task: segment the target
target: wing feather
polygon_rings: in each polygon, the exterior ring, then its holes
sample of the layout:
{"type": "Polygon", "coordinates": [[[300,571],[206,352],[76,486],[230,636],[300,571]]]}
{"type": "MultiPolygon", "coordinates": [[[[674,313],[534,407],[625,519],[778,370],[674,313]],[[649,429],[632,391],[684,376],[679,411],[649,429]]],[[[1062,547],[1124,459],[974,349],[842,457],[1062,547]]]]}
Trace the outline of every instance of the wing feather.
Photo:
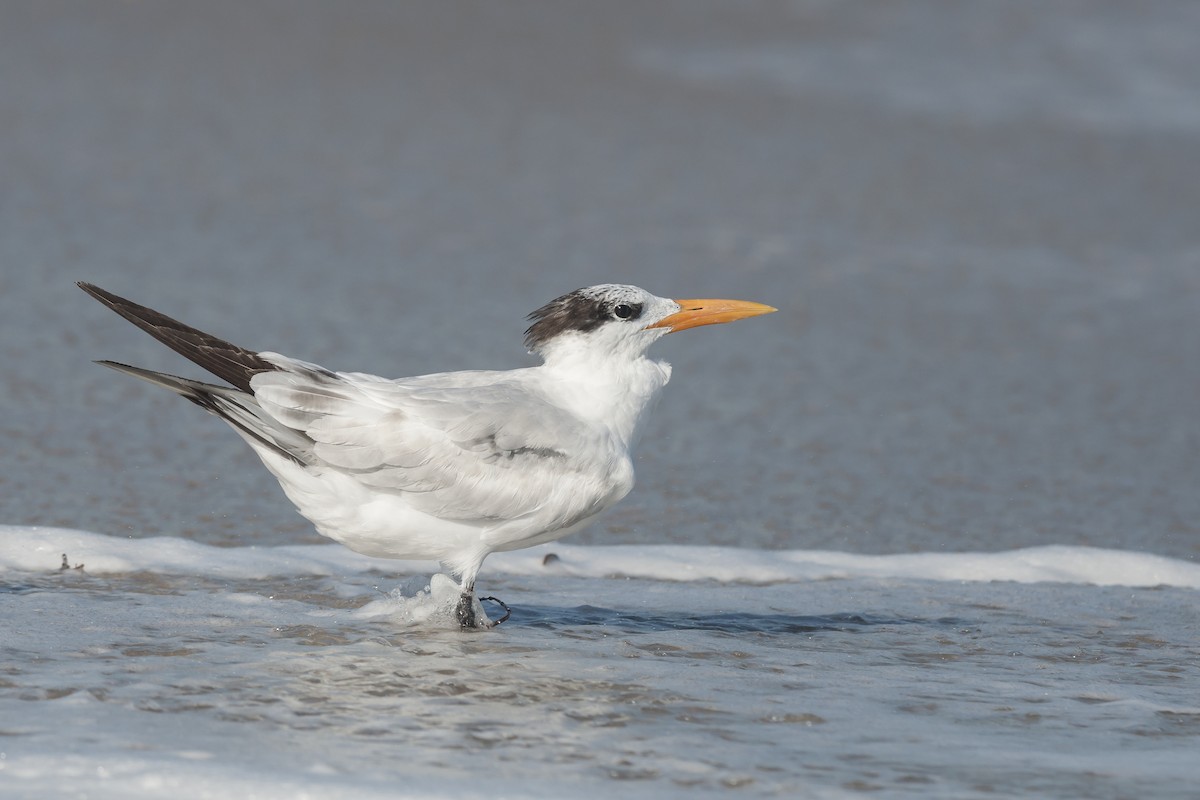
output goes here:
{"type": "Polygon", "coordinates": [[[309,438],[318,464],[353,475],[358,482],[381,491],[403,494],[412,508],[442,518],[488,525],[525,518],[552,507],[558,519],[548,520],[547,529],[569,525],[592,514],[629,490],[620,480],[628,460],[599,433],[505,374],[499,372],[489,385],[483,373],[469,373],[461,385],[437,385],[432,376],[416,381],[385,381],[374,377],[314,371],[299,361],[297,370],[289,369],[288,359],[271,354],[270,360],[281,369],[253,376],[254,397],[271,416],[309,438]]]}

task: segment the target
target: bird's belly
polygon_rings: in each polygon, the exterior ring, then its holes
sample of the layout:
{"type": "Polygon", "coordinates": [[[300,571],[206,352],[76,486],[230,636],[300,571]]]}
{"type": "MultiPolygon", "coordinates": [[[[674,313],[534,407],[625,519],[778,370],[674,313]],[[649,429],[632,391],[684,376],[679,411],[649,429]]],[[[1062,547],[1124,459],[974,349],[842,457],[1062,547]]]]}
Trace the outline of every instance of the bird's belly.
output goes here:
{"type": "Polygon", "coordinates": [[[486,538],[491,551],[500,552],[523,549],[563,538],[591,524],[603,511],[603,510],[580,520],[572,525],[538,533],[526,531],[524,533],[516,532],[506,535],[497,535],[491,531],[486,538]]]}
{"type": "Polygon", "coordinates": [[[312,521],[320,533],[358,552],[371,557],[456,562],[465,553],[481,549],[482,529],[477,526],[436,518],[404,506],[395,496],[379,495],[361,505],[330,509],[309,510],[297,504],[298,510],[312,521]]]}
{"type": "Polygon", "coordinates": [[[565,483],[550,492],[535,511],[510,519],[455,520],[414,508],[408,494],[383,491],[361,483],[350,475],[333,470],[316,472],[255,446],[257,452],[300,513],[312,522],[320,534],[371,557],[436,561],[453,564],[478,556],[480,560],[489,552],[519,549],[554,540],[579,530],[626,495],[633,487],[633,468],[628,458],[615,459],[607,471],[582,484],[565,483]]]}
{"type": "Polygon", "coordinates": [[[627,457],[616,460],[610,471],[589,491],[569,491],[555,497],[549,497],[543,507],[528,518],[496,526],[485,533],[483,539],[490,551],[509,551],[533,546],[565,537],[585,527],[627,495],[635,485],[632,464],[627,457]]]}
{"type": "Polygon", "coordinates": [[[466,552],[479,550],[484,529],[477,525],[439,518],[412,508],[401,494],[380,491],[354,480],[351,476],[333,471],[314,473],[303,467],[255,448],[297,510],[313,524],[319,533],[355,551],[372,557],[419,560],[453,561],[466,552]]]}

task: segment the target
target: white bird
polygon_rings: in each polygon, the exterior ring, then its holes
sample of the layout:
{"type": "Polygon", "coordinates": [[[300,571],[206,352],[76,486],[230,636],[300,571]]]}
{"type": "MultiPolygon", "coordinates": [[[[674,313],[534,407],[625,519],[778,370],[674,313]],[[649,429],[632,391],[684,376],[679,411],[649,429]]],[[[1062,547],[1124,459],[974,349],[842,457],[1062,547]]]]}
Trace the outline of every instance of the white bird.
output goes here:
{"type": "Polygon", "coordinates": [[[272,352],[253,353],[82,281],[83,290],[174,350],[230,384],[221,386],[107,361],[97,362],[172,390],[226,421],[251,446],[300,512],[322,534],[368,556],[437,561],[460,580],[461,594],[455,613],[462,628],[494,627],[475,598],[476,575],[489,553],[529,547],[570,535],[623,498],[635,484],[631,453],[644,413],[670,378],[671,366],[644,355],[653,342],[670,332],[773,312],[769,305],[735,300],[670,300],[633,286],[608,284],[579,289],[554,300],[530,314],[524,344],[545,362],[538,366],[504,371],[461,371],[394,379],[331,370],[272,352]]]}

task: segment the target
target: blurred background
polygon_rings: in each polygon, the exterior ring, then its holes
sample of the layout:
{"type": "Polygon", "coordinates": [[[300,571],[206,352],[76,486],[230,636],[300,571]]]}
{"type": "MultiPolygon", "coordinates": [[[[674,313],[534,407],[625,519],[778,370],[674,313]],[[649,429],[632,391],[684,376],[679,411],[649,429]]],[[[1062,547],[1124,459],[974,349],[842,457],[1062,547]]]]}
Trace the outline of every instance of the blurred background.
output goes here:
{"type": "Polygon", "coordinates": [[[72,283],[85,279],[252,349],[275,350],[337,369],[390,375],[531,364],[520,343],[526,313],[578,285],[630,281],[664,296],[729,296],[778,305],[775,316],[668,337],[655,351],[677,369],[638,451],[639,486],[623,505],[574,540],[589,543],[690,543],[873,552],[988,550],[1052,543],[1125,548],[1196,559],[1200,546],[1200,5],[1191,2],[634,2],[182,2],[17,0],[0,15],[0,523],[64,526],[138,537],[176,534],[215,544],[320,542],[235,434],[185,401],[90,364],[101,357],[194,376],[197,370],[81,293],[72,283]]]}

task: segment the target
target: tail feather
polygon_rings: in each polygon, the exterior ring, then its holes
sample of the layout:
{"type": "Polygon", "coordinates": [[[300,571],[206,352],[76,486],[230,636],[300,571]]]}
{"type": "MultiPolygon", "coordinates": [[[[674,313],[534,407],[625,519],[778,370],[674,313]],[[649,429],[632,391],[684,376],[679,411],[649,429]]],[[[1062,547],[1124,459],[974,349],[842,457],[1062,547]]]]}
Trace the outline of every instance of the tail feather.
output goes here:
{"type": "Polygon", "coordinates": [[[80,288],[167,346],[243,392],[252,393],[250,380],[255,374],[273,371],[278,368],[257,354],[182,323],[170,317],[84,282],[78,282],[80,288]]]}
{"type": "Polygon", "coordinates": [[[265,412],[250,393],[119,363],[105,360],[96,363],[171,390],[224,420],[240,434],[282,456],[302,465],[311,463],[311,442],[300,433],[283,425],[265,412]]]}

